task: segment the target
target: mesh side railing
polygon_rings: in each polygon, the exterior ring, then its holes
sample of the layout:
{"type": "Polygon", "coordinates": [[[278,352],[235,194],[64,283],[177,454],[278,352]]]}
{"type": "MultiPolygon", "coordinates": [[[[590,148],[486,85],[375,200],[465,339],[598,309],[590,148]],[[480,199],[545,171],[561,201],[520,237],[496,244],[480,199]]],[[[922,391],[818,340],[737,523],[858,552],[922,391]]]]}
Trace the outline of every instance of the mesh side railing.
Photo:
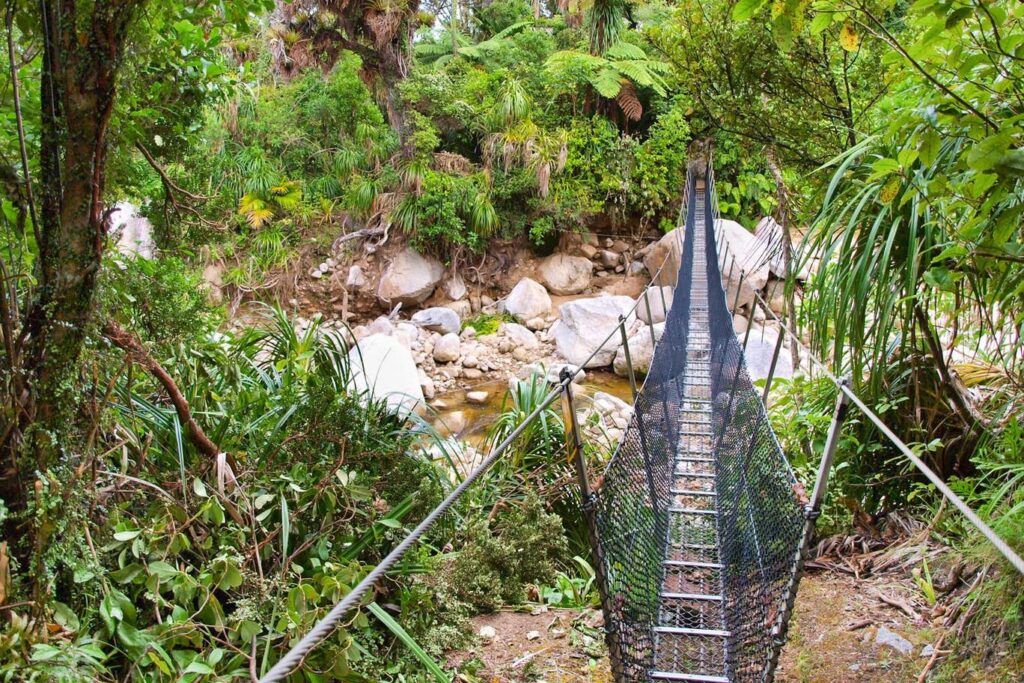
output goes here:
{"type": "Polygon", "coordinates": [[[737,682],[765,681],[774,649],[781,646],[773,640],[772,628],[784,603],[784,594],[793,570],[793,562],[805,525],[804,509],[797,497],[796,479],[773,432],[759,392],[755,390],[744,363],[742,348],[733,330],[733,320],[725,298],[714,239],[715,223],[710,214],[703,227],[707,242],[706,265],[710,286],[708,298],[714,431],[715,435],[716,484],[718,490],[720,551],[723,574],[726,624],[730,634],[727,640],[729,680],[737,682]]]}
{"type": "Polygon", "coordinates": [[[804,524],[804,512],[794,492],[795,479],[770,427],[764,407],[748,376],[722,288],[714,238],[713,187],[705,188],[705,181],[688,177],[677,284],[648,375],[637,396],[633,416],[591,502],[598,559],[605,572],[604,607],[613,674],[617,681],[671,680],[716,683],[766,680],[776,643],[771,631],[782,606],[804,524]]]}

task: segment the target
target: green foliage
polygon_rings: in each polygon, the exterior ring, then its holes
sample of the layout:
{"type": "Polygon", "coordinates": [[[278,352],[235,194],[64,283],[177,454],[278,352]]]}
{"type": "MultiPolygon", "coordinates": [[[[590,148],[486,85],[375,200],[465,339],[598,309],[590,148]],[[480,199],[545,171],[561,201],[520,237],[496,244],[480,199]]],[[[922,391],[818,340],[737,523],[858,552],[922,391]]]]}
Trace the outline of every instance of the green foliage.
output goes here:
{"type": "MultiPolygon", "coordinates": [[[[565,426],[555,407],[549,406],[521,432],[510,447],[510,456],[502,459],[499,468],[506,468],[513,472],[532,471],[536,469],[549,470],[542,475],[549,476],[550,468],[544,466],[554,464],[554,460],[564,449],[566,441],[565,426]]],[[[492,447],[504,441],[530,415],[538,409],[552,388],[541,373],[532,373],[527,380],[518,380],[511,385],[500,415],[491,430],[488,439],[492,447]]]]}
{"type": "Polygon", "coordinates": [[[687,146],[690,141],[690,132],[683,103],[677,100],[667,111],[662,113],[649,132],[649,137],[641,143],[636,152],[630,187],[630,199],[638,211],[649,217],[665,212],[673,205],[678,203],[685,181],[687,146]]]}

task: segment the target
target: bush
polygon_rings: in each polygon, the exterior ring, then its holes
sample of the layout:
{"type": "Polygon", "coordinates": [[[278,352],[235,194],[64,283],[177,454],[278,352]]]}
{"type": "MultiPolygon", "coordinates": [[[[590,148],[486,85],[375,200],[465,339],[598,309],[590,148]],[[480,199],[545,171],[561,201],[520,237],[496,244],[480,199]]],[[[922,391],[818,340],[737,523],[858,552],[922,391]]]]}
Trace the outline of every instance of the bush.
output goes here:
{"type": "Polygon", "coordinates": [[[525,601],[527,584],[550,583],[556,576],[559,562],[569,554],[560,517],[544,511],[543,502],[535,495],[530,495],[522,502],[502,511],[491,523],[482,513],[467,521],[459,552],[444,571],[442,582],[445,591],[458,600],[481,610],[496,610],[504,604],[517,604],[525,601]]]}

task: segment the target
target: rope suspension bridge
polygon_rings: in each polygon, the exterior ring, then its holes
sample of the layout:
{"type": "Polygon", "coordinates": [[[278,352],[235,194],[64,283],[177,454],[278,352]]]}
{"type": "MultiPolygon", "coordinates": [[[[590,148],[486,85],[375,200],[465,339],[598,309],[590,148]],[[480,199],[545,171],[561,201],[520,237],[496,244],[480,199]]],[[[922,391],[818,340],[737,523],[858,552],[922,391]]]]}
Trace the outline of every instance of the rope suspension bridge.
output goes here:
{"type": "MultiPolygon", "coordinates": [[[[764,405],[787,328],[782,324],[763,394],[756,390],[746,370],[743,353],[750,327],[742,343],[737,338],[722,281],[713,168],[709,166],[688,174],[679,230],[680,265],[673,296],[660,339],[656,338],[650,311],[650,287],[638,298],[633,310],[643,301],[656,347],[644,384],[637,390],[625,331],[633,313],[625,315],[591,355],[618,343],[623,344],[634,394],[633,416],[597,487],[592,488],[575,409],[572,382],[579,369],[566,368],[545,399],[462,482],[260,680],[266,682],[285,680],[346,616],[363,604],[375,585],[419,538],[506,452],[528,425],[560,398],[565,412],[570,454],[575,463],[591,545],[613,677],[618,682],[675,681],[695,683],[772,682],[785,635],[805,557],[824,496],[840,428],[853,403],[1022,574],[1024,562],[839,379],[808,353],[840,390],[813,492],[808,497],[799,485],[772,430],[764,405]]],[[[755,291],[755,299],[770,317],[775,317],[755,291]]]]}

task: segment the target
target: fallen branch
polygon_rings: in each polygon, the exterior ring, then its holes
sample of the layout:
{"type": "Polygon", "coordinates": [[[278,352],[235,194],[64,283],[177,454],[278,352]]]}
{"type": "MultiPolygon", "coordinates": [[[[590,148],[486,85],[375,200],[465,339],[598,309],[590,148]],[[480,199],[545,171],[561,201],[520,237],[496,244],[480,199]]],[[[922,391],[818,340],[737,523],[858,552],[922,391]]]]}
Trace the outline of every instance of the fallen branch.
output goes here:
{"type": "Polygon", "coordinates": [[[875,596],[881,601],[886,604],[896,608],[903,612],[912,619],[916,620],[920,619],[920,615],[907,603],[896,598],[884,594],[879,591],[874,591],[875,596]]]}
{"type": "Polygon", "coordinates": [[[112,320],[107,320],[103,326],[103,335],[112,343],[123,350],[132,361],[149,371],[163,387],[174,407],[180,421],[186,427],[186,431],[195,447],[204,455],[214,460],[222,451],[206,434],[192,416],[188,402],[171,376],[144,348],[138,338],[112,320]]]}
{"type": "Polygon", "coordinates": [[[354,231],[341,236],[336,239],[333,245],[335,249],[340,245],[344,243],[352,240],[371,237],[381,235],[385,233],[384,227],[379,227],[377,228],[366,228],[354,231]]]}
{"type": "Polygon", "coordinates": [[[937,661],[940,654],[940,649],[948,632],[944,632],[938,639],[933,648],[932,654],[929,660],[919,676],[916,683],[925,683],[928,674],[934,666],[937,661]]]}

